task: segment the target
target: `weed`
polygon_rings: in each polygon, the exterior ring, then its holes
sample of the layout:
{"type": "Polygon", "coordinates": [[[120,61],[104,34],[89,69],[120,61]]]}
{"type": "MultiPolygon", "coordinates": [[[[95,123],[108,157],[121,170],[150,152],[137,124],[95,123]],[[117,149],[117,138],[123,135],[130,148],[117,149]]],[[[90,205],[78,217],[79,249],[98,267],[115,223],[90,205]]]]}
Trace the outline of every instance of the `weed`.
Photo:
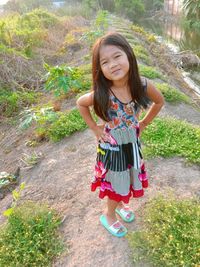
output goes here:
{"type": "Polygon", "coordinates": [[[200,164],[200,149],[199,151],[200,143],[200,128],[191,124],[174,118],[169,117],[167,118],[155,118],[153,122],[148,126],[142,134],[142,139],[145,144],[144,152],[147,157],[158,157],[156,156],[169,157],[177,156],[184,157],[188,161],[194,163],[200,164]]]}
{"type": "Polygon", "coordinates": [[[142,260],[146,259],[152,262],[153,266],[163,266],[170,267],[174,266],[181,267],[186,267],[199,266],[200,252],[200,203],[196,200],[188,200],[186,199],[178,200],[170,196],[165,197],[159,196],[147,203],[147,204],[144,210],[144,230],[142,231],[129,234],[128,238],[132,251],[132,257],[134,261],[142,260]]]}
{"type": "Polygon", "coordinates": [[[165,98],[165,100],[171,103],[177,103],[181,102],[188,103],[188,104],[192,102],[191,101],[189,97],[183,93],[174,88],[169,85],[165,83],[155,83],[156,88],[157,88],[161,91],[165,98]]]}
{"type": "Polygon", "coordinates": [[[41,203],[25,202],[23,205],[17,206],[8,217],[7,223],[1,226],[0,233],[0,266],[4,267],[23,266],[50,266],[53,259],[63,251],[63,244],[58,234],[58,228],[61,222],[59,217],[54,210],[52,210],[46,205],[41,203]]]}

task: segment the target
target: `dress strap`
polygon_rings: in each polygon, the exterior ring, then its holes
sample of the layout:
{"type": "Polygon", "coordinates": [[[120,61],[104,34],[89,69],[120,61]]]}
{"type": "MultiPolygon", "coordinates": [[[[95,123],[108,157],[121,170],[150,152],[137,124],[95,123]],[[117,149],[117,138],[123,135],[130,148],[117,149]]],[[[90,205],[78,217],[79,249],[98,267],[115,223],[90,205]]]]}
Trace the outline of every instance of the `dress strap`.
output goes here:
{"type": "Polygon", "coordinates": [[[131,103],[132,102],[134,101],[132,100],[128,101],[130,102],[125,103],[120,100],[114,93],[111,88],[109,89],[113,95],[121,104],[126,105],[131,103]]]}

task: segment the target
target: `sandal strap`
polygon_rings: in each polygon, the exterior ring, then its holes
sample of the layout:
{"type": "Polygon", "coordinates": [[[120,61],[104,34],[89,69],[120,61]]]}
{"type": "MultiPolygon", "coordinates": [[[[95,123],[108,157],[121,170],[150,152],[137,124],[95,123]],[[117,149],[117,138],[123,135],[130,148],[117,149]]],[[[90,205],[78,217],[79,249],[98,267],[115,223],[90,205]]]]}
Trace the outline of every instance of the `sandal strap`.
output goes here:
{"type": "Polygon", "coordinates": [[[132,211],[130,210],[126,210],[123,208],[122,208],[119,210],[123,217],[124,216],[126,218],[128,217],[126,216],[132,213],[132,211]]]}
{"type": "Polygon", "coordinates": [[[124,229],[124,226],[120,223],[122,222],[117,221],[115,222],[110,226],[109,227],[110,230],[116,234],[120,231],[118,230],[124,229]]]}

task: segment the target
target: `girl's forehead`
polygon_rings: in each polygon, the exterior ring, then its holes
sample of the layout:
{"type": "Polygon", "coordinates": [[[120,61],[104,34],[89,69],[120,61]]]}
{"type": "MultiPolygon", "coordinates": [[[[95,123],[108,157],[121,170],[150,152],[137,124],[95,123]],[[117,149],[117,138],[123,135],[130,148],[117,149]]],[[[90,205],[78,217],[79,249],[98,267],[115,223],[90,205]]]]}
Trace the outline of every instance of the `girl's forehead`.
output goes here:
{"type": "Polygon", "coordinates": [[[100,59],[105,57],[109,57],[118,52],[123,52],[121,53],[125,52],[120,48],[114,45],[105,45],[101,46],[101,47],[99,51],[99,55],[100,59]]]}

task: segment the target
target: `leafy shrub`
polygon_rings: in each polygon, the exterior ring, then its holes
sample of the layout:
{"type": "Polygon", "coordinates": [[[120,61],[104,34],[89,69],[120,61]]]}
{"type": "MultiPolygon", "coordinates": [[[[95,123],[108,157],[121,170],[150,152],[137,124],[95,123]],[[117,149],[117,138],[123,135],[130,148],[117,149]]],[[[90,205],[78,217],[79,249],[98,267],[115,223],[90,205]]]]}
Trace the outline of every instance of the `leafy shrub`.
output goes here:
{"type": "Polygon", "coordinates": [[[145,10],[144,5],[141,0],[115,0],[115,10],[120,14],[126,15],[127,16],[131,19],[137,18],[143,15],[145,10]]]}
{"type": "Polygon", "coordinates": [[[21,108],[25,106],[30,105],[36,102],[37,96],[40,94],[33,92],[22,92],[18,91],[14,92],[11,92],[7,90],[1,90],[0,95],[0,110],[4,115],[9,116],[15,115],[21,108]]]}
{"type": "Polygon", "coordinates": [[[172,87],[167,84],[163,83],[156,83],[155,86],[161,91],[164,96],[166,100],[167,101],[172,103],[176,103],[180,102],[189,103],[191,102],[188,96],[183,93],[172,87]]]}
{"type": "Polygon", "coordinates": [[[150,59],[147,51],[143,46],[139,45],[134,45],[133,48],[134,53],[136,57],[137,58],[141,59],[143,61],[148,64],[150,63],[150,59]]]}
{"type": "Polygon", "coordinates": [[[153,122],[149,125],[142,134],[142,140],[144,141],[145,145],[144,151],[147,157],[158,157],[156,156],[169,157],[178,156],[186,158],[187,161],[194,163],[200,164],[200,128],[189,123],[173,118],[167,117],[169,118],[155,118],[153,122]]]}
{"type": "Polygon", "coordinates": [[[39,203],[27,202],[22,205],[14,208],[14,210],[8,218],[7,224],[1,226],[0,235],[0,266],[4,267],[23,266],[49,266],[55,256],[58,256],[63,250],[63,245],[58,235],[58,227],[60,224],[60,219],[54,210],[50,210],[46,205],[39,203]]]}
{"type": "Polygon", "coordinates": [[[140,64],[139,65],[139,69],[140,75],[141,75],[147,78],[152,79],[153,79],[157,78],[164,79],[162,74],[153,67],[147,66],[140,64]]]}
{"type": "Polygon", "coordinates": [[[78,110],[76,109],[71,110],[71,111],[64,114],[60,114],[60,116],[58,120],[57,120],[49,127],[47,136],[53,141],[59,141],[63,138],[70,135],[75,132],[78,131],[85,129],[87,126],[83,119],[82,118],[78,110]]]}
{"type": "Polygon", "coordinates": [[[131,233],[128,237],[129,243],[132,249],[132,257],[134,261],[142,260],[146,259],[152,262],[153,266],[178,267],[186,267],[199,266],[200,252],[200,203],[196,200],[190,200],[184,199],[178,200],[173,197],[168,197],[166,198],[159,196],[147,203],[144,212],[145,216],[144,221],[144,230],[139,232],[131,233]]]}
{"type": "Polygon", "coordinates": [[[82,90],[87,90],[90,86],[90,82],[86,81],[84,78],[82,71],[78,68],[74,68],[63,65],[52,67],[47,64],[43,65],[48,72],[45,77],[46,79],[45,88],[50,91],[53,90],[55,95],[55,96],[59,96],[64,93],[65,95],[69,90],[76,89],[81,91],[82,90]]]}
{"type": "Polygon", "coordinates": [[[0,37],[3,44],[10,47],[15,47],[19,51],[24,51],[25,55],[30,56],[32,51],[32,47],[40,46],[46,37],[48,27],[51,27],[59,22],[58,18],[54,15],[48,12],[41,9],[37,9],[33,11],[20,16],[19,14],[12,15],[8,15],[7,17],[0,19],[0,37]]]}
{"type": "Polygon", "coordinates": [[[132,25],[131,29],[135,32],[136,32],[145,37],[145,39],[149,42],[156,42],[156,39],[154,35],[149,33],[148,32],[144,30],[145,29],[141,27],[136,25],[132,25]]]}

